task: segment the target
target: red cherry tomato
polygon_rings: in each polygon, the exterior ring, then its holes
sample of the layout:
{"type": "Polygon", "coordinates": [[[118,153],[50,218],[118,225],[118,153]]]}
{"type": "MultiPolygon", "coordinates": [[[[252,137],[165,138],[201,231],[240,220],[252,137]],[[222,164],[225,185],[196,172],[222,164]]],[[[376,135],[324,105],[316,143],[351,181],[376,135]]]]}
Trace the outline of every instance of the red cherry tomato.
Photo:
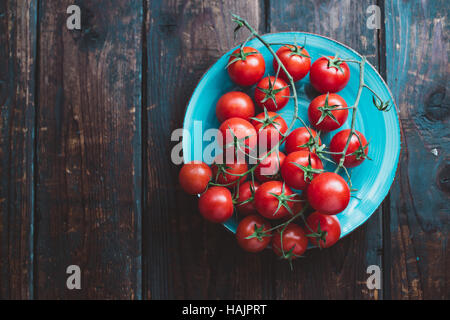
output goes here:
{"type": "Polygon", "coordinates": [[[240,48],[236,49],[230,56],[227,69],[230,77],[235,83],[241,86],[250,86],[255,84],[263,77],[265,70],[265,62],[263,57],[259,51],[251,47],[242,47],[242,53],[240,48]]]}
{"type": "Polygon", "coordinates": [[[306,221],[305,231],[312,244],[316,246],[320,246],[322,248],[327,248],[333,245],[338,241],[340,237],[341,231],[340,225],[338,219],[334,216],[326,215],[316,211],[309,216],[306,221]]]}
{"type": "Polygon", "coordinates": [[[308,242],[305,232],[301,227],[293,223],[290,223],[283,232],[282,236],[279,229],[273,236],[272,247],[275,253],[279,256],[283,256],[283,252],[285,259],[293,260],[300,256],[304,254],[307,248],[308,242]]]}
{"type": "Polygon", "coordinates": [[[245,250],[249,252],[259,252],[266,248],[271,241],[272,235],[270,231],[271,225],[261,217],[257,215],[251,215],[244,218],[239,224],[236,230],[236,238],[240,246],[245,250]]]}
{"type": "Polygon", "coordinates": [[[282,137],[287,131],[288,127],[285,121],[281,116],[274,112],[268,111],[259,114],[253,118],[251,122],[254,126],[258,134],[258,142],[260,148],[266,146],[268,151],[272,149],[282,138],[282,137]]]}
{"type": "Polygon", "coordinates": [[[288,103],[290,94],[290,90],[286,82],[280,78],[276,78],[272,76],[264,78],[260,81],[255,89],[255,100],[256,104],[262,108],[265,108],[269,111],[276,111],[282,109],[288,103]]]}
{"type": "Polygon", "coordinates": [[[327,132],[335,130],[341,127],[345,122],[347,120],[348,114],[347,104],[343,98],[337,94],[333,93],[321,95],[312,100],[308,108],[308,117],[310,122],[316,129],[327,132]]]}
{"type": "Polygon", "coordinates": [[[215,181],[220,184],[226,185],[228,187],[233,187],[237,181],[245,181],[247,175],[243,176],[236,176],[242,174],[248,171],[248,165],[244,162],[238,162],[236,161],[232,163],[226,163],[222,158],[223,154],[216,157],[215,161],[212,165],[212,176],[215,181]]]}
{"type": "Polygon", "coordinates": [[[310,74],[310,81],[313,87],[318,91],[322,93],[330,92],[331,93],[337,92],[343,89],[347,84],[349,80],[350,76],[350,71],[347,63],[342,60],[338,58],[332,57],[321,57],[314,62],[311,67],[310,74]]]}
{"type": "MultiPolygon", "coordinates": [[[[314,149],[313,147],[314,143],[313,139],[308,131],[306,127],[301,127],[292,131],[288,136],[285,141],[285,149],[287,154],[291,153],[295,151],[306,150],[314,149]]],[[[310,129],[312,133],[314,138],[317,136],[316,130],[310,129]]],[[[318,143],[321,144],[320,138],[318,138],[318,143]]]]}
{"type": "Polygon", "coordinates": [[[255,207],[260,214],[264,217],[268,219],[279,219],[291,214],[289,211],[293,209],[294,202],[288,200],[291,199],[296,195],[288,186],[284,186],[282,182],[278,181],[270,181],[262,184],[258,189],[255,194],[255,207]],[[289,210],[286,208],[289,207],[289,210]]]}
{"type": "Polygon", "coordinates": [[[201,193],[205,191],[212,176],[212,172],[209,166],[203,162],[197,161],[194,161],[184,164],[179,173],[179,182],[183,190],[187,193],[192,195],[201,193]]]}
{"type": "MultiPolygon", "coordinates": [[[[352,135],[350,142],[347,149],[344,164],[345,167],[349,168],[357,166],[361,164],[367,156],[368,152],[368,144],[363,134],[355,130],[355,134],[352,135]]],[[[351,129],[347,129],[339,132],[333,137],[330,143],[330,151],[336,153],[342,152],[344,149],[348,139],[351,129]]],[[[342,156],[335,154],[331,154],[335,162],[338,164],[342,156]]]]}
{"type": "Polygon", "coordinates": [[[310,183],[307,189],[307,197],[310,204],[314,209],[324,214],[333,215],[343,211],[347,206],[350,200],[350,190],[348,184],[342,177],[335,173],[329,172],[325,172],[316,176],[310,183]]]}
{"type": "Polygon", "coordinates": [[[240,185],[239,186],[239,190],[237,199],[237,203],[236,207],[241,214],[247,215],[251,214],[256,213],[256,210],[254,206],[254,199],[248,202],[242,204],[238,204],[253,198],[252,197],[260,185],[259,183],[255,181],[253,185],[252,181],[247,181],[240,185]],[[253,193],[252,191],[253,188],[253,193]]]}
{"type": "MultiPolygon", "coordinates": [[[[276,54],[286,68],[289,73],[292,77],[295,82],[302,79],[306,76],[309,71],[311,67],[311,59],[307,51],[303,47],[291,45],[287,45],[283,46],[277,50],[276,54]]],[[[279,76],[287,82],[289,81],[287,76],[285,72],[280,68],[279,76]]],[[[276,73],[278,69],[278,62],[274,57],[273,62],[273,66],[276,73]]]]}
{"type": "Polygon", "coordinates": [[[279,173],[280,169],[284,162],[285,158],[285,154],[279,151],[274,151],[259,163],[255,169],[254,173],[257,180],[261,182],[265,182],[273,180],[279,180],[279,173]]]}
{"type": "Polygon", "coordinates": [[[235,149],[233,145],[234,139],[234,135],[239,140],[241,144],[241,151],[244,150],[248,153],[252,149],[256,146],[257,142],[257,133],[255,129],[252,124],[248,121],[244,119],[234,117],[226,120],[220,125],[219,130],[222,136],[218,138],[218,142],[219,146],[228,148],[235,149]],[[243,141],[240,141],[247,136],[248,138],[243,141]]]}
{"type": "Polygon", "coordinates": [[[321,172],[323,168],[323,165],[319,157],[314,153],[304,150],[296,151],[288,154],[281,168],[281,174],[286,184],[290,187],[294,189],[305,190],[311,180],[321,172]]]}
{"type": "Polygon", "coordinates": [[[251,98],[246,94],[242,92],[237,91],[233,91],[225,94],[221,96],[216,105],[216,116],[221,123],[227,119],[235,117],[242,118],[249,121],[251,116],[252,118],[255,113],[255,109],[254,104],[251,98]]]}
{"type": "Polygon", "coordinates": [[[230,190],[224,187],[216,186],[208,188],[208,190],[201,195],[199,199],[199,210],[203,217],[208,220],[212,222],[218,223],[222,223],[228,220],[232,216],[233,212],[233,205],[232,196],[230,190]]]}

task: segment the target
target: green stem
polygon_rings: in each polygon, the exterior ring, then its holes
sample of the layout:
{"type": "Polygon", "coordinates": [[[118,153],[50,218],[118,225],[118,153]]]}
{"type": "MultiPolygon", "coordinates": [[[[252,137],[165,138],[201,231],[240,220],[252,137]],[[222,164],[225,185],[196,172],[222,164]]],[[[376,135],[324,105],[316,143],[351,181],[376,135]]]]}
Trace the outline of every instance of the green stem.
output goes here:
{"type": "Polygon", "coordinates": [[[342,152],[342,157],[341,157],[338,165],[334,173],[338,173],[339,171],[343,166],[345,159],[347,150],[349,146],[352,137],[355,131],[356,115],[358,108],[359,101],[361,96],[362,90],[365,86],[364,81],[364,70],[366,59],[365,55],[364,57],[363,55],[362,61],[358,64],[360,64],[359,87],[354,105],[353,104],[354,109],[352,114],[351,125],[351,131],[348,138],[345,146],[342,152]]]}

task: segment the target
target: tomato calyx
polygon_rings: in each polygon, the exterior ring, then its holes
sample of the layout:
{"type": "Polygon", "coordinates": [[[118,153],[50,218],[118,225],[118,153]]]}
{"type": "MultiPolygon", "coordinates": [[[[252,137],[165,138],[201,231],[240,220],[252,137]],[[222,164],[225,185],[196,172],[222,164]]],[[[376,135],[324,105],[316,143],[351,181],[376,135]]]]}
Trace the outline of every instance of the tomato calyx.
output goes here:
{"type": "Polygon", "coordinates": [[[383,101],[380,99],[373,96],[373,103],[376,108],[380,111],[384,111],[385,112],[389,111],[392,107],[392,105],[390,101],[383,101]]]}
{"type": "Polygon", "coordinates": [[[306,166],[304,166],[298,163],[294,162],[289,162],[292,164],[296,166],[302,170],[304,174],[304,181],[307,182],[307,180],[311,181],[314,177],[314,174],[318,174],[324,172],[324,170],[322,169],[317,169],[312,167],[311,159],[311,155],[309,153],[308,158],[308,165],[306,166]]]}
{"type": "Polygon", "coordinates": [[[302,51],[304,48],[304,46],[292,45],[286,45],[290,50],[289,57],[294,56],[292,55],[297,55],[305,58],[309,58],[310,60],[310,56],[303,53],[302,51]]]}
{"type": "Polygon", "coordinates": [[[263,130],[265,128],[271,125],[276,129],[277,129],[278,133],[283,136],[278,127],[282,125],[280,123],[275,120],[280,117],[278,114],[275,115],[271,117],[269,115],[266,107],[264,107],[264,119],[260,119],[256,117],[249,118],[260,123],[262,123],[262,125],[260,129],[259,128],[259,132],[263,130]]]}
{"type": "Polygon", "coordinates": [[[272,214],[275,216],[278,212],[281,207],[283,207],[288,211],[290,215],[294,215],[288,203],[291,202],[296,202],[297,200],[291,198],[293,198],[297,196],[296,192],[290,195],[287,195],[285,191],[285,184],[283,181],[282,189],[281,193],[279,195],[275,193],[270,192],[271,195],[275,197],[278,201],[278,205],[276,211],[272,214]]]}
{"type": "Polygon", "coordinates": [[[368,143],[364,146],[361,145],[361,142],[359,146],[353,153],[346,155],[349,156],[355,156],[356,158],[356,160],[360,160],[367,159],[372,160],[366,153],[366,151],[368,147],[369,144],[368,143]]]}
{"type": "Polygon", "coordinates": [[[274,84],[275,83],[277,79],[276,78],[274,83],[272,83],[270,77],[268,77],[268,84],[269,84],[267,89],[261,88],[262,87],[257,87],[257,89],[265,94],[263,99],[260,102],[262,105],[270,99],[272,100],[276,107],[277,110],[278,108],[278,106],[276,100],[276,94],[277,94],[287,88],[289,86],[285,86],[278,89],[274,89],[274,84]]]}
{"type": "Polygon", "coordinates": [[[334,57],[325,56],[325,57],[328,61],[328,68],[332,68],[332,67],[336,68],[336,69],[344,74],[344,71],[340,65],[345,61],[336,56],[334,57]]]}
{"type": "Polygon", "coordinates": [[[263,241],[263,238],[266,237],[270,237],[271,235],[268,231],[264,230],[265,225],[264,224],[259,227],[258,228],[257,224],[254,224],[254,233],[249,236],[245,237],[245,239],[250,239],[255,238],[259,241],[263,241]]]}
{"type": "Polygon", "coordinates": [[[247,57],[247,56],[257,54],[259,53],[256,51],[244,52],[243,47],[244,46],[241,46],[238,52],[232,54],[230,55],[235,58],[229,62],[226,66],[225,68],[227,68],[234,63],[238,61],[245,61],[247,57]]]}
{"type": "Polygon", "coordinates": [[[306,235],[307,237],[311,237],[316,238],[320,249],[322,249],[322,246],[320,241],[323,241],[323,243],[326,243],[326,238],[328,234],[328,232],[320,229],[320,223],[319,221],[317,231],[306,235]]]}
{"type": "Polygon", "coordinates": [[[231,167],[226,165],[226,164],[215,163],[214,165],[217,167],[217,172],[215,176],[215,180],[216,182],[221,174],[222,174],[224,179],[227,180],[227,174],[231,174],[227,171],[227,169],[229,170],[233,169],[231,167]]]}
{"type": "Polygon", "coordinates": [[[226,149],[232,147],[234,148],[236,159],[238,159],[238,157],[239,151],[243,151],[245,155],[245,150],[248,146],[245,143],[248,139],[252,137],[252,135],[246,136],[242,138],[238,139],[236,135],[234,133],[232,129],[228,126],[229,131],[233,139],[233,141],[223,147],[226,149]]]}
{"type": "Polygon", "coordinates": [[[326,117],[329,117],[330,118],[339,125],[341,124],[339,122],[333,114],[332,112],[333,110],[342,105],[329,105],[328,99],[329,97],[329,92],[328,92],[325,99],[324,105],[317,108],[321,113],[321,116],[317,122],[316,125],[320,124],[326,117]]]}
{"type": "MultiPolygon", "coordinates": [[[[285,251],[277,247],[275,248],[281,252],[279,259],[283,260],[287,260],[289,263],[291,271],[293,270],[293,268],[292,261],[296,258],[302,257],[301,256],[296,254],[293,252],[296,246],[296,244],[295,244],[287,251],[285,251]]],[[[283,236],[281,235],[280,235],[281,237],[283,236]]]]}

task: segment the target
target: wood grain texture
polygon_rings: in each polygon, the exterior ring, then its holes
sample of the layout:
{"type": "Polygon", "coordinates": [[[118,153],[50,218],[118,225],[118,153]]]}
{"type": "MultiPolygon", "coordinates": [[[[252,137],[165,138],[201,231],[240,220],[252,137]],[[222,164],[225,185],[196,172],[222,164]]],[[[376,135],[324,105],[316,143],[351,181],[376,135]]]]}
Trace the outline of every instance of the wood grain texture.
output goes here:
{"type": "Polygon", "coordinates": [[[39,89],[37,163],[38,181],[36,198],[36,280],[36,298],[41,299],[137,299],[141,298],[141,109],[142,44],[141,39],[143,16],[142,1],[77,1],[82,13],[82,31],[69,31],[66,26],[66,9],[73,1],[41,1],[39,22],[40,26],[38,91],[39,89]],[[73,264],[79,265],[82,272],[82,290],[67,290],[66,285],[66,267],[73,264]]]}
{"type": "Polygon", "coordinates": [[[384,270],[390,274],[390,299],[448,299],[449,278],[448,273],[448,226],[450,191],[449,185],[450,157],[448,153],[450,149],[449,122],[450,106],[447,101],[449,93],[449,29],[448,25],[449,9],[447,1],[395,1],[386,2],[386,38],[387,80],[398,105],[402,124],[403,148],[400,161],[401,165],[391,192],[391,251],[384,254],[390,255],[392,261],[390,270],[384,270]]]}
{"type": "MultiPolygon", "coordinates": [[[[369,290],[366,285],[367,274],[366,270],[369,265],[375,265],[382,266],[382,224],[381,209],[378,209],[366,223],[333,247],[323,251],[313,250],[307,253],[307,257],[294,265],[295,272],[288,272],[288,267],[280,264],[277,268],[276,291],[276,297],[280,299],[378,299],[382,298],[382,290],[369,290]]],[[[270,1],[269,32],[290,31],[305,31],[315,33],[335,39],[351,47],[360,53],[366,55],[368,59],[376,68],[379,64],[379,35],[377,30],[368,29],[366,25],[367,17],[366,10],[374,1],[306,1],[270,1]]]]}
{"type": "Polygon", "coordinates": [[[0,1],[0,299],[28,299],[33,297],[33,248],[34,178],[33,162],[34,158],[35,101],[35,81],[36,27],[37,1],[11,1],[0,1]]]}
{"type": "Polygon", "coordinates": [[[145,297],[156,299],[163,298],[192,299],[211,298],[256,298],[267,297],[265,280],[270,274],[261,270],[265,267],[259,258],[244,256],[233,244],[232,235],[227,233],[221,225],[214,225],[204,221],[198,213],[197,200],[184,194],[177,185],[179,167],[169,163],[171,149],[175,143],[170,144],[171,134],[174,129],[181,127],[187,102],[202,74],[223,54],[247,36],[241,33],[233,42],[233,25],[230,12],[236,12],[247,18],[254,25],[262,27],[264,14],[261,1],[198,1],[153,1],[147,1],[148,10],[146,39],[148,68],[147,75],[147,112],[146,153],[147,157],[146,186],[146,202],[144,206],[144,247],[146,258],[144,262],[144,277],[145,297]]]}

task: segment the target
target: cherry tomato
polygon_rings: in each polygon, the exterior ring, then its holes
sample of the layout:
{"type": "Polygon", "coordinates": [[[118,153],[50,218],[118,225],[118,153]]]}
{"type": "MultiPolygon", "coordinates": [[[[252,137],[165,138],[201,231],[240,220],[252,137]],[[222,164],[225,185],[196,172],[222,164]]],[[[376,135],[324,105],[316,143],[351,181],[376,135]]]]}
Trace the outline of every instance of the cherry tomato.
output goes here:
{"type": "Polygon", "coordinates": [[[288,215],[291,215],[289,211],[293,209],[294,202],[288,201],[297,195],[289,188],[279,181],[270,181],[262,184],[258,189],[255,194],[255,207],[260,214],[264,217],[270,219],[279,219],[288,215]],[[287,209],[289,206],[289,210],[287,209]]]}
{"type": "Polygon", "coordinates": [[[236,176],[245,173],[248,169],[248,165],[244,162],[240,162],[236,161],[232,163],[225,163],[222,158],[223,154],[216,157],[215,161],[212,165],[212,176],[216,183],[222,184],[228,187],[233,187],[237,181],[245,181],[247,176],[236,176]]]}
{"type": "Polygon", "coordinates": [[[241,86],[250,86],[255,84],[263,77],[265,70],[265,62],[263,57],[259,51],[251,47],[243,47],[242,50],[239,48],[234,51],[230,56],[227,68],[230,78],[237,84],[241,86]]]}
{"type": "Polygon", "coordinates": [[[279,229],[273,236],[272,247],[276,255],[282,256],[284,252],[284,258],[289,260],[293,260],[304,254],[307,248],[308,242],[305,232],[301,227],[293,223],[290,223],[283,232],[282,236],[279,229]]]}
{"type": "MultiPolygon", "coordinates": [[[[311,59],[307,51],[303,48],[299,46],[289,45],[285,45],[277,50],[276,54],[286,68],[289,73],[292,77],[295,82],[302,79],[306,76],[309,71],[311,67],[311,59]]],[[[280,68],[279,76],[287,82],[289,81],[287,76],[285,72],[280,68]]],[[[276,73],[278,69],[278,62],[274,57],[273,62],[273,66],[276,73]]]]}
{"type": "Polygon", "coordinates": [[[179,182],[183,190],[187,193],[192,195],[201,193],[205,191],[212,176],[212,172],[209,166],[203,162],[197,161],[191,161],[191,162],[184,164],[179,173],[179,182]]]}
{"type": "Polygon", "coordinates": [[[233,91],[225,94],[221,96],[216,105],[216,116],[221,123],[227,119],[235,117],[242,118],[249,121],[251,116],[252,118],[255,113],[255,109],[254,104],[251,98],[246,94],[242,92],[238,91],[233,91]]]}
{"type": "Polygon", "coordinates": [[[340,225],[338,219],[334,216],[327,215],[316,211],[309,216],[306,221],[305,231],[312,244],[321,248],[327,248],[333,245],[338,241],[340,237],[341,231],[340,225]]]}
{"type": "Polygon", "coordinates": [[[279,180],[279,173],[280,169],[284,162],[285,158],[285,154],[279,151],[274,151],[259,163],[255,169],[254,173],[257,180],[261,182],[265,182],[273,180],[279,180]]]}
{"type": "MultiPolygon", "coordinates": [[[[367,156],[368,152],[368,144],[363,134],[355,130],[355,134],[353,134],[349,143],[346,153],[344,164],[345,167],[349,168],[357,166],[361,164],[367,156]]],[[[351,129],[346,129],[337,133],[332,139],[330,143],[330,151],[337,153],[343,151],[347,142],[351,129]]],[[[338,164],[342,156],[336,154],[332,154],[333,159],[338,164]]]]}
{"type": "Polygon", "coordinates": [[[308,117],[310,122],[316,129],[327,132],[335,130],[339,128],[344,124],[348,117],[348,112],[347,105],[345,101],[342,97],[337,94],[333,93],[328,93],[319,96],[312,100],[308,108],[308,117]]]}
{"type": "Polygon", "coordinates": [[[319,92],[324,93],[328,92],[333,93],[337,92],[343,89],[347,84],[349,80],[350,76],[350,71],[347,63],[340,59],[335,57],[321,57],[314,62],[311,67],[310,74],[310,81],[313,87],[319,92]]]}
{"type": "Polygon", "coordinates": [[[251,215],[244,218],[239,224],[236,230],[236,238],[240,246],[245,250],[249,252],[259,252],[266,248],[271,241],[272,235],[270,231],[271,225],[261,217],[257,215],[251,215]]]}
{"type": "Polygon", "coordinates": [[[234,136],[238,139],[240,146],[240,150],[248,153],[252,149],[256,146],[257,142],[257,133],[255,129],[252,124],[248,121],[244,119],[234,117],[226,120],[220,125],[219,130],[222,136],[218,140],[218,145],[227,149],[230,148],[234,150],[238,146],[234,146],[234,136]],[[248,139],[242,140],[247,137],[248,139]]]}
{"type": "Polygon", "coordinates": [[[274,112],[268,111],[256,115],[251,122],[254,126],[258,134],[258,139],[259,147],[266,146],[268,151],[272,149],[282,138],[282,137],[287,131],[288,127],[285,121],[281,116],[274,112]]]}
{"type": "Polygon", "coordinates": [[[281,168],[281,174],[286,184],[290,187],[294,189],[305,190],[311,180],[321,172],[323,168],[323,165],[319,157],[314,153],[304,150],[296,151],[288,154],[281,168]]]}
{"type": "Polygon", "coordinates": [[[289,100],[290,90],[286,82],[280,78],[276,78],[272,76],[262,79],[258,84],[255,89],[255,100],[256,104],[262,108],[265,108],[269,111],[276,111],[281,109],[286,106],[289,100]]]}
{"type": "Polygon", "coordinates": [[[208,220],[212,222],[218,223],[222,223],[228,220],[232,216],[233,212],[233,205],[232,196],[230,190],[224,187],[218,186],[209,187],[208,190],[201,195],[199,199],[199,210],[203,217],[208,220]]]}
{"type": "MultiPolygon", "coordinates": [[[[248,181],[241,184],[239,186],[239,190],[237,199],[237,203],[241,203],[250,199],[251,199],[254,194],[259,187],[260,185],[259,183],[255,181],[253,185],[252,181],[248,181]],[[253,193],[252,191],[253,188],[253,193]]],[[[251,200],[251,201],[241,204],[236,205],[236,207],[241,214],[248,215],[254,213],[256,213],[256,210],[254,206],[254,199],[251,200]]]]}
{"type": "MultiPolygon", "coordinates": [[[[312,138],[306,127],[301,127],[292,131],[288,136],[285,141],[285,150],[287,154],[294,152],[294,151],[307,150],[313,149],[314,152],[314,140],[317,136],[316,130],[310,129],[313,135],[312,138]]],[[[319,146],[321,143],[320,137],[318,138],[319,146]]]]}
{"type": "Polygon", "coordinates": [[[350,190],[348,184],[342,177],[335,173],[329,172],[325,172],[316,176],[310,183],[307,189],[307,197],[310,204],[314,209],[324,214],[333,215],[343,211],[347,206],[350,200],[350,190]]]}

